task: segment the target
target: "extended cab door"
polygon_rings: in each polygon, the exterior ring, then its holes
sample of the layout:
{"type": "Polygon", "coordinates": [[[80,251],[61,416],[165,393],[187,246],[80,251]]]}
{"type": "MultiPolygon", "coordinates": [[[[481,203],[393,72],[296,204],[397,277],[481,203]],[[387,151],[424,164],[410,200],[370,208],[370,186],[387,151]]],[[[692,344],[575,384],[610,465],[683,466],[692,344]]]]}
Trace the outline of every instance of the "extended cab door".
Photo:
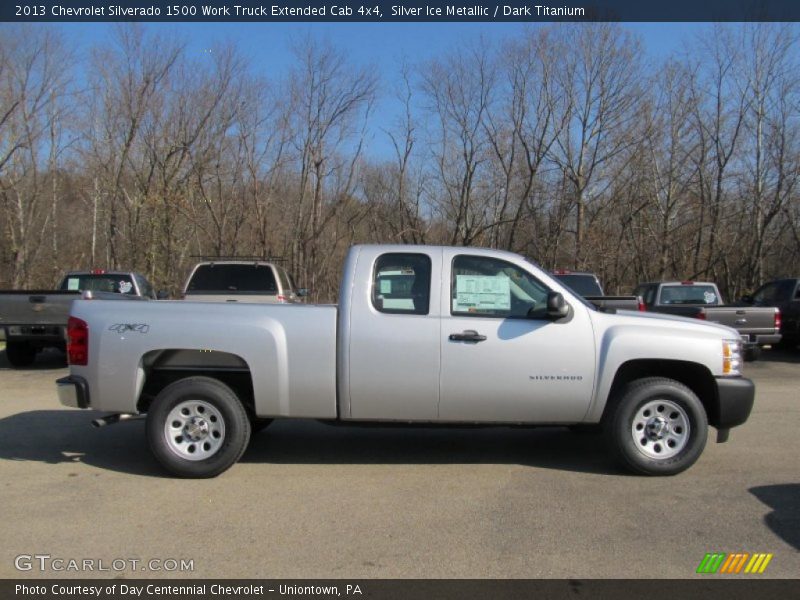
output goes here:
{"type": "Polygon", "coordinates": [[[436,421],[439,395],[440,346],[439,341],[440,325],[439,320],[441,264],[441,248],[402,246],[374,247],[366,246],[353,249],[342,281],[351,283],[352,289],[343,289],[343,301],[340,305],[339,338],[339,389],[341,416],[346,419],[420,421],[436,421]]]}
{"type": "Polygon", "coordinates": [[[538,422],[551,423],[580,421],[587,412],[592,396],[595,373],[595,342],[588,307],[573,299],[566,298],[571,304],[570,316],[554,322],[546,317],[546,298],[550,289],[530,272],[525,261],[511,258],[504,260],[465,249],[444,249],[441,318],[441,364],[439,418],[444,421],[507,422],[538,422]]]}

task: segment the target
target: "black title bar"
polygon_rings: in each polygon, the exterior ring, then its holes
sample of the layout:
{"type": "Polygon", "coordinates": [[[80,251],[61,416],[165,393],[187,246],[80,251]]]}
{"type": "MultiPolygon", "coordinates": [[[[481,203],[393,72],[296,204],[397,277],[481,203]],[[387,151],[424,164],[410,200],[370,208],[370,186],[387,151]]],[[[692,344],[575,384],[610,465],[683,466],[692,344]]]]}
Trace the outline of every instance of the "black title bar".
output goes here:
{"type": "Polygon", "coordinates": [[[440,0],[265,0],[261,2],[234,0],[185,1],[180,0],[120,1],[53,0],[26,2],[19,1],[0,5],[0,21],[33,22],[103,22],[114,21],[171,22],[481,22],[568,22],[591,21],[653,22],[768,21],[800,21],[800,0],[599,0],[587,1],[557,0],[552,3],[542,0],[523,1],[517,0],[465,0],[448,2],[440,0]]]}

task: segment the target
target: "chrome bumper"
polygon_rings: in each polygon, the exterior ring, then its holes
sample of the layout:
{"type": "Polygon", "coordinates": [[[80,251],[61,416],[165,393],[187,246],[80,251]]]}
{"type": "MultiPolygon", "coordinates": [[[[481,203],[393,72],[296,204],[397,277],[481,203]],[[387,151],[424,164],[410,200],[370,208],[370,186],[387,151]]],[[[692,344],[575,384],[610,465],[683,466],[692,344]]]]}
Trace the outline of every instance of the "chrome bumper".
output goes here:
{"type": "Polygon", "coordinates": [[[59,401],[62,405],[73,408],[87,408],[90,406],[89,399],[88,385],[82,377],[74,376],[69,376],[57,380],[56,383],[59,401]]]}

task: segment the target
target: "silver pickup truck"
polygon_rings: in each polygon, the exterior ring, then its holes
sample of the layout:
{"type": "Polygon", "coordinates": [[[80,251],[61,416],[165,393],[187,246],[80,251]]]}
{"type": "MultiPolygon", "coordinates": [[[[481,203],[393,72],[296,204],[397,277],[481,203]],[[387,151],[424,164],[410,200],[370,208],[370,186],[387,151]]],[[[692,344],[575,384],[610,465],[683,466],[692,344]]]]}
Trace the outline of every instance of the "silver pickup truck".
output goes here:
{"type": "Polygon", "coordinates": [[[693,465],[705,447],[709,424],[718,429],[718,442],[726,439],[730,428],[746,422],[754,401],[754,384],[741,376],[741,338],[731,328],[678,317],[625,311],[602,313],[536,265],[515,254],[487,249],[385,245],[352,247],[346,259],[338,305],[275,305],[79,300],[74,303],[68,327],[70,375],[56,382],[60,400],[65,406],[111,411],[99,424],[146,413],[146,437],[156,458],[169,472],[182,477],[212,477],[226,470],[243,455],[251,433],[275,418],[309,418],[334,421],[454,424],[601,425],[613,452],[630,470],[649,475],[673,475],[693,465]]]}
{"type": "Polygon", "coordinates": [[[781,339],[781,311],[774,307],[734,306],[725,304],[715,283],[708,282],[686,281],[642,283],[637,288],[634,294],[643,297],[646,311],[657,312],[704,320],[732,327],[738,332],[743,342],[743,356],[745,360],[756,360],[761,346],[777,344],[781,339]]]}

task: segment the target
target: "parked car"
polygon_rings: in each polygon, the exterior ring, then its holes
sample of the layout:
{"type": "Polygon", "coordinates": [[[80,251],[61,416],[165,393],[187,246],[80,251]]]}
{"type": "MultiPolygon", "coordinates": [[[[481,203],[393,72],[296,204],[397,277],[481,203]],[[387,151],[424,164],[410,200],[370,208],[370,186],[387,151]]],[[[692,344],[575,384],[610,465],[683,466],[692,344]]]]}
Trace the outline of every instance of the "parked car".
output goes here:
{"type": "Polygon", "coordinates": [[[751,295],[744,296],[741,300],[743,304],[759,307],[775,307],[781,312],[781,325],[780,332],[782,336],[781,345],[792,348],[800,344],[800,278],[786,278],[769,282],[763,285],[751,295]]]}
{"type": "Polygon", "coordinates": [[[594,273],[582,272],[575,272],[567,270],[555,270],[553,273],[557,279],[568,286],[574,291],[599,308],[607,310],[633,310],[644,311],[645,307],[640,296],[606,296],[597,277],[594,273]]]}
{"type": "Polygon", "coordinates": [[[648,475],[670,475],[686,469],[698,459],[706,444],[708,423],[718,429],[717,441],[726,441],[729,429],[746,422],[754,401],[754,383],[741,376],[741,337],[730,327],[664,315],[634,312],[603,313],[538,266],[509,252],[477,248],[381,245],[352,247],[346,257],[338,305],[271,305],[166,302],[121,304],[102,300],[76,300],[68,325],[70,375],[56,382],[60,400],[65,406],[111,411],[96,424],[107,424],[130,415],[147,414],[146,435],[154,456],[169,472],[182,477],[212,477],[232,466],[244,452],[253,429],[276,417],[314,418],[328,421],[448,424],[549,425],[602,424],[612,451],[629,469],[648,475]]]}
{"type": "Polygon", "coordinates": [[[778,309],[734,306],[726,306],[716,284],[708,282],[684,281],[670,281],[644,283],[639,285],[634,293],[642,296],[647,310],[716,322],[736,329],[740,335],[744,345],[746,360],[756,360],[760,346],[776,344],[780,341],[781,313],[778,309]]]}
{"type": "Polygon", "coordinates": [[[289,273],[282,267],[272,262],[257,260],[215,260],[200,262],[193,268],[184,286],[182,298],[187,300],[203,302],[283,303],[295,303],[308,293],[306,289],[297,289],[289,273]]]}
{"type": "Polygon", "coordinates": [[[102,294],[111,293],[153,299],[159,297],[145,277],[134,272],[106,271],[97,269],[89,271],[72,271],[67,273],[56,290],[22,290],[0,291],[0,329],[6,341],[6,357],[13,367],[23,367],[32,364],[38,352],[47,347],[64,349],[66,341],[65,331],[71,303],[85,291],[102,294]]]}

